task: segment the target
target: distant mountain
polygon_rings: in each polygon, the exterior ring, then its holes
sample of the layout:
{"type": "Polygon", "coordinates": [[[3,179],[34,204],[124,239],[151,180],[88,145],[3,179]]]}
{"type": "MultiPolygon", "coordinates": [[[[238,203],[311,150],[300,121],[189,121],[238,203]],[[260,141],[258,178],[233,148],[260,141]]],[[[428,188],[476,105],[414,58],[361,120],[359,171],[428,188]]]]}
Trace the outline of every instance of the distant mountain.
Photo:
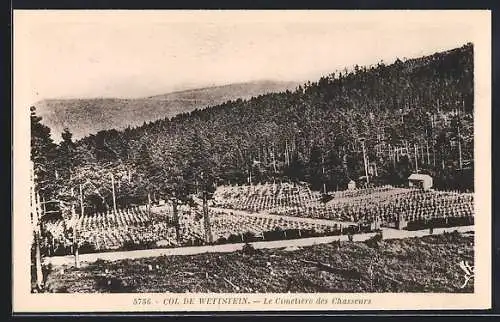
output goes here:
{"type": "Polygon", "coordinates": [[[301,83],[293,82],[256,81],[180,91],[143,98],[131,99],[100,98],[86,99],[49,99],[41,101],[36,104],[37,114],[42,117],[42,123],[50,127],[54,139],[59,142],[61,133],[66,126],[74,134],[74,138],[78,139],[96,132],[113,128],[117,129],[136,126],[151,121],[167,117],[172,117],[178,114],[220,104],[230,100],[240,99],[246,99],[268,93],[295,89],[301,83]]]}

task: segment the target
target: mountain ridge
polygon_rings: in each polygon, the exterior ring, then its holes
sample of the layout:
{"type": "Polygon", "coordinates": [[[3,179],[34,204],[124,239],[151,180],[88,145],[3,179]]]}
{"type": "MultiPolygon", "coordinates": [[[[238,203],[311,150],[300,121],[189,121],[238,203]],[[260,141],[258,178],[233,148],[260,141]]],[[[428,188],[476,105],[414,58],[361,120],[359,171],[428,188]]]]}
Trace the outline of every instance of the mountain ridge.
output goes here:
{"type": "Polygon", "coordinates": [[[107,97],[85,98],[63,98],[45,99],[33,104],[37,109],[37,114],[42,117],[42,123],[50,127],[53,139],[59,141],[60,135],[64,128],[68,128],[73,133],[75,140],[103,130],[114,129],[120,129],[138,126],[148,122],[163,118],[170,118],[182,113],[190,112],[196,109],[201,109],[239,98],[246,99],[268,93],[293,90],[302,83],[299,82],[264,80],[260,81],[252,81],[174,91],[168,93],[136,98],[119,98],[107,97]]]}

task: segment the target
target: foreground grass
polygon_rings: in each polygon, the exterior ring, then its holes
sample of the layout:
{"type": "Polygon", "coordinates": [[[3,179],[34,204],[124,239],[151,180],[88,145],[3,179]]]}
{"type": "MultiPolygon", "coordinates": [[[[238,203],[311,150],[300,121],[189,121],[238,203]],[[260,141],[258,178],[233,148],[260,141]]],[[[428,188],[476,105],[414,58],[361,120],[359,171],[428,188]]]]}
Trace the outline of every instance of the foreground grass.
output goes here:
{"type": "Polygon", "coordinates": [[[194,292],[232,292],[254,293],[274,292],[278,293],[293,292],[473,292],[473,280],[464,288],[459,288],[464,281],[463,272],[458,264],[462,259],[473,265],[474,259],[473,246],[474,236],[455,233],[441,235],[383,241],[370,246],[366,243],[346,242],[318,245],[296,249],[251,250],[224,254],[210,253],[188,256],[169,256],[112,262],[98,261],[79,270],[63,267],[53,268],[48,274],[46,287],[49,292],[120,292],[124,293],[137,292],[171,292],[175,293],[194,292]]]}

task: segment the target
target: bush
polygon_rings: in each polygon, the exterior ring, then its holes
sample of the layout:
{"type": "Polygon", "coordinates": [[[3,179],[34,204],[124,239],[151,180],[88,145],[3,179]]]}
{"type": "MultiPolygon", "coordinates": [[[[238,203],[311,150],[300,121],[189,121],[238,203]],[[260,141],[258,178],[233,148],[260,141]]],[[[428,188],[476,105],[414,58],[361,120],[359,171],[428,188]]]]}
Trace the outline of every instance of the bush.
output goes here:
{"type": "Polygon", "coordinates": [[[365,243],[368,247],[378,249],[379,247],[380,242],[383,240],[383,236],[381,232],[378,232],[377,234],[365,241],[365,243]]]}
{"type": "Polygon", "coordinates": [[[255,234],[251,232],[245,232],[243,235],[243,239],[246,241],[253,241],[257,238],[255,238],[255,234]]]}
{"type": "Polygon", "coordinates": [[[123,281],[119,278],[112,276],[98,276],[96,279],[96,286],[101,292],[116,293],[125,293],[130,292],[131,288],[127,283],[123,281]]]}
{"type": "Polygon", "coordinates": [[[92,253],[96,252],[95,246],[93,244],[86,241],[81,245],[79,247],[79,252],[82,254],[92,253]]]}
{"type": "Polygon", "coordinates": [[[460,240],[461,236],[461,233],[456,230],[452,231],[454,232],[444,232],[443,235],[444,239],[447,241],[451,242],[455,241],[460,240]]]}
{"type": "Polygon", "coordinates": [[[140,245],[139,245],[134,242],[130,240],[129,240],[125,242],[121,248],[124,250],[135,250],[140,248],[140,245]]]}
{"type": "Polygon", "coordinates": [[[255,249],[252,244],[246,243],[245,244],[242,248],[242,253],[246,255],[254,255],[260,253],[260,251],[255,249]]]}
{"type": "Polygon", "coordinates": [[[216,244],[223,244],[227,243],[227,239],[223,237],[221,237],[217,239],[216,244]]]}

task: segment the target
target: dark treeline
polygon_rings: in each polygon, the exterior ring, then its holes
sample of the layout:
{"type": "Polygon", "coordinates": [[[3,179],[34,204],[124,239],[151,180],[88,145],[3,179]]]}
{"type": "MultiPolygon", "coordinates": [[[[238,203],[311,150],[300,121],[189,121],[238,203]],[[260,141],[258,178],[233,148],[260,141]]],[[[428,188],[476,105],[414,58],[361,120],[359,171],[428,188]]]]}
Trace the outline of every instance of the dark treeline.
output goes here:
{"type": "Polygon", "coordinates": [[[111,208],[112,173],[119,206],[142,202],[167,196],[182,198],[188,194],[221,184],[247,183],[250,176],[253,183],[276,180],[307,181],[315,189],[342,190],[350,180],[358,180],[368,172],[371,182],[397,185],[405,182],[409,174],[415,171],[432,174],[437,188],[473,189],[473,49],[472,43],[460,48],[416,59],[364,67],[357,66],[323,77],[319,81],[305,84],[292,91],[262,95],[248,100],[229,101],[220,105],[179,115],[171,119],[161,119],[135,128],[102,131],[73,143],[70,131],[63,132],[63,140],[58,146],[51,141],[49,131],[32,110],[32,156],[44,198],[76,200],[81,183],[88,212],[111,208]],[[364,166],[363,144],[367,155],[367,171],[364,166]]]}

